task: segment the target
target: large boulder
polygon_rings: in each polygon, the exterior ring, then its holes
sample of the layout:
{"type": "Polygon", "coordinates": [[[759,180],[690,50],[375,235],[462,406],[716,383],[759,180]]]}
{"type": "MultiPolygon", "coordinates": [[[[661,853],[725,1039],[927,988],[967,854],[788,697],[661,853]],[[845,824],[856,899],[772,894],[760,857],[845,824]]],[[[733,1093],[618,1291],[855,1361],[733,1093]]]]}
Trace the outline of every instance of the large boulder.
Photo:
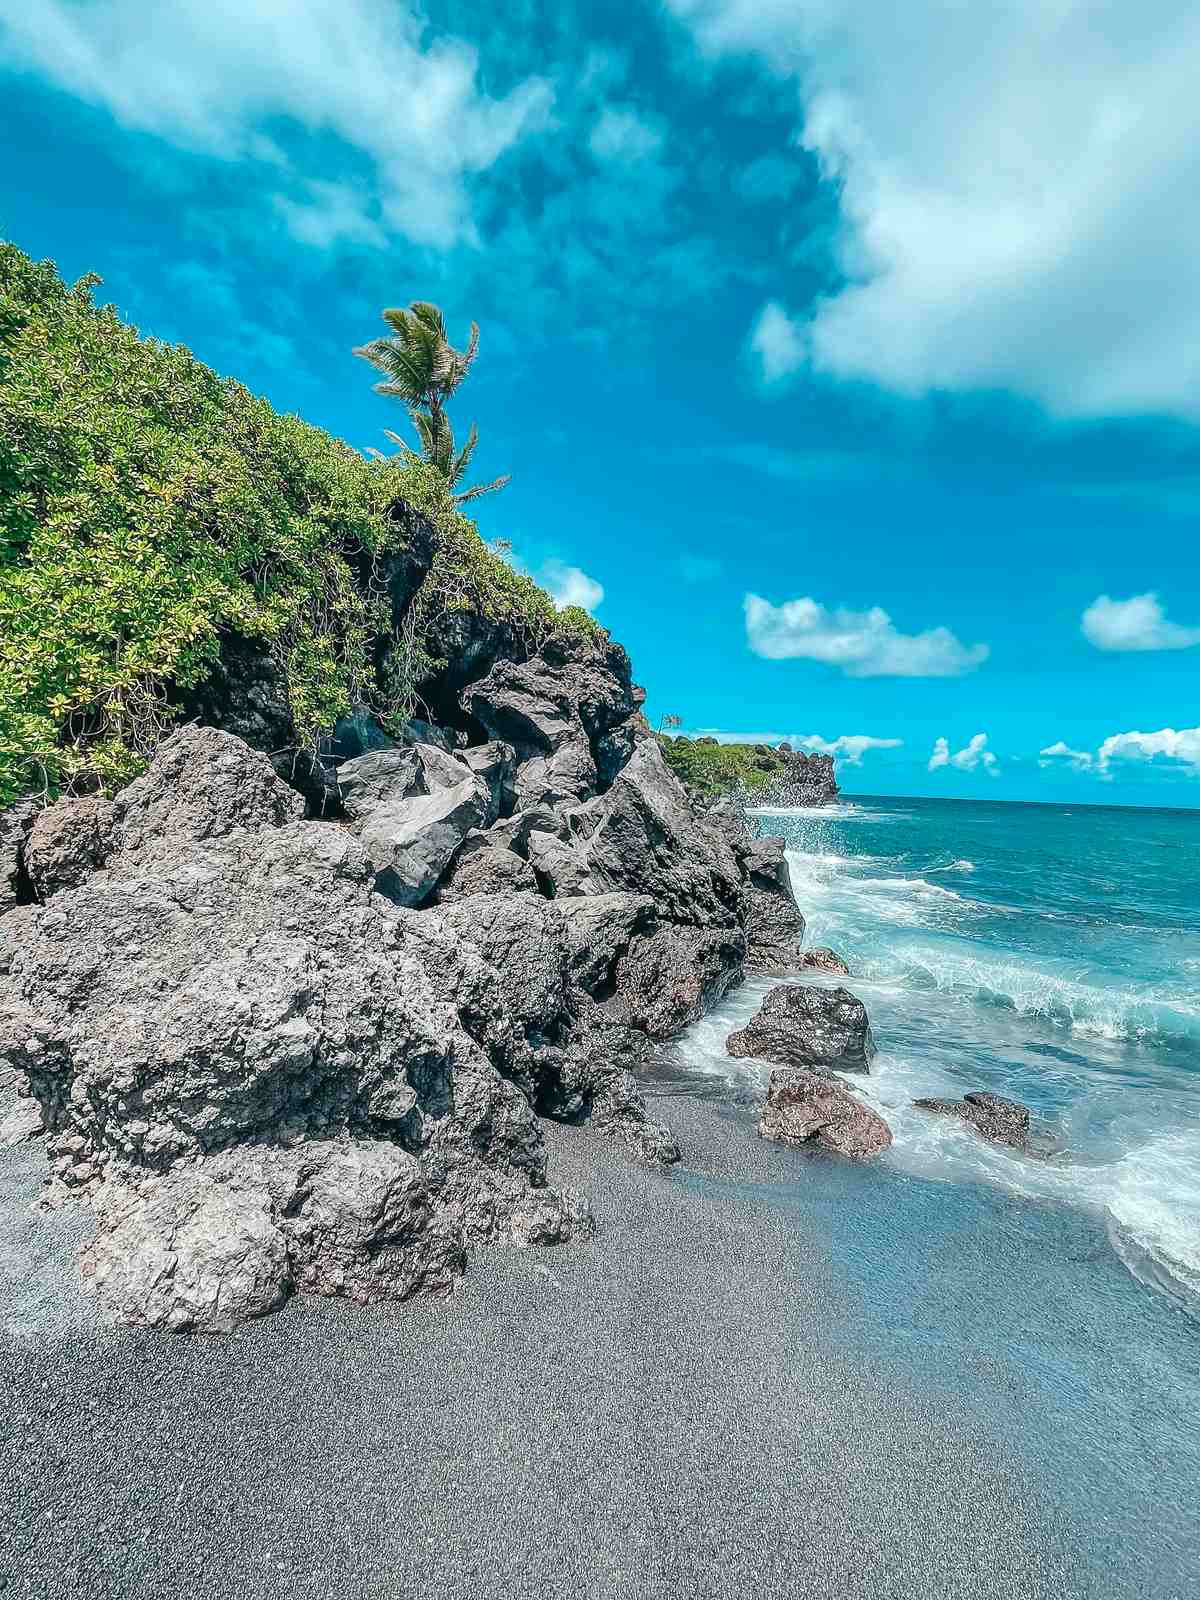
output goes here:
{"type": "Polygon", "coordinates": [[[603,1007],[607,1018],[639,1030],[653,1040],[671,1038],[718,1001],[743,975],[745,940],[737,928],[702,929],[659,921],[654,901],[648,896],[613,893],[555,901],[566,930],[569,969],[573,983],[603,1007]]]}
{"type": "Polygon", "coordinates": [[[918,1098],[913,1103],[917,1108],[959,1118],[988,1139],[1025,1152],[1029,1145],[1031,1119],[1029,1109],[1020,1103],[989,1092],[978,1091],[966,1094],[961,1100],[918,1098]]]}
{"type": "Polygon", "coordinates": [[[98,796],[63,798],[37,814],[24,842],[23,867],[40,900],[83,885],[101,868],[140,864],[148,870],[157,862],[172,859],[180,851],[248,828],[277,827],[304,814],[303,797],[277,776],[268,758],[232,735],[215,728],[186,725],[161,744],[151,767],[110,801],[98,796]]]}
{"type": "Polygon", "coordinates": [[[846,1086],[835,1080],[801,1068],[775,1068],[771,1074],[767,1100],[760,1118],[759,1131],[764,1138],[796,1146],[812,1144],[841,1155],[861,1159],[877,1155],[890,1146],[893,1137],[885,1121],[846,1086]]]}
{"type": "Polygon", "coordinates": [[[747,886],[746,932],[750,966],[792,966],[795,962],[805,933],[805,921],[795,901],[785,851],[785,841],[780,837],[768,836],[750,840],[741,855],[741,863],[747,886]]]}
{"type": "Polygon", "coordinates": [[[865,1008],[847,989],[784,984],[770,990],[750,1024],[728,1036],[726,1049],[731,1056],[757,1058],[787,1066],[804,1067],[820,1073],[869,1071],[875,1048],[865,1008]]]}
{"type": "Polygon", "coordinates": [[[434,746],[419,745],[373,752],[343,764],[337,771],[342,802],[352,821],[375,870],[378,889],[402,906],[417,906],[429,898],[452,858],[469,833],[495,820],[503,757],[496,754],[496,768],[479,774],[462,761],[434,746]]]}
{"type": "Polygon", "coordinates": [[[742,933],[736,928],[701,929],[664,922],[648,934],[634,939],[618,959],[614,969],[615,992],[625,1021],[657,1040],[669,1039],[709,1010],[743,977],[746,945],[742,933]]]}

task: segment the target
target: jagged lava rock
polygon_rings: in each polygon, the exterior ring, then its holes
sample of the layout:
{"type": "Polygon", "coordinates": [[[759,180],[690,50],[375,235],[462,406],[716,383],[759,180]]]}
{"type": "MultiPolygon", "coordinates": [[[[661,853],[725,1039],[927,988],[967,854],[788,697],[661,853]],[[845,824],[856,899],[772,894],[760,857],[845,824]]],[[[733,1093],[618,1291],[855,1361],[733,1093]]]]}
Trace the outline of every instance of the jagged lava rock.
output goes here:
{"type": "Polygon", "coordinates": [[[989,1092],[979,1091],[966,1094],[962,1100],[919,1098],[913,1101],[914,1106],[927,1111],[953,1116],[967,1123],[987,1138],[1019,1150],[1027,1150],[1030,1136],[1030,1112],[1024,1105],[989,1092]]]}
{"type": "Polygon", "coordinates": [[[724,838],[697,818],[678,779],[667,766],[656,741],[641,742],[606,794],[578,809],[574,817],[594,892],[622,892],[651,895],[663,919],[707,928],[740,925],[746,914],[741,870],[734,852],[724,838]]]}
{"type": "Polygon", "coordinates": [[[795,902],[783,837],[765,836],[751,840],[742,857],[742,867],[747,879],[748,897],[746,928],[750,965],[755,966],[789,966],[795,963],[805,933],[805,920],[795,902]]]}
{"type": "MultiPolygon", "coordinates": [[[[136,1266],[141,1253],[190,1262],[204,1283],[240,1259],[238,1238],[248,1238],[245,1284],[221,1302],[232,1317],[276,1303],[279,1285],[337,1284],[325,1268],[315,1269],[280,1219],[300,1203],[241,1199],[262,1184],[248,1163],[322,1142],[366,1141],[358,1166],[369,1189],[384,1168],[423,1184],[429,1238],[411,1241],[415,1261],[446,1260],[444,1232],[461,1248],[472,1240],[565,1238],[587,1225],[583,1202],[547,1190],[541,1133],[522,1082],[532,1082],[531,1051],[494,969],[438,913],[405,911],[373,892],[371,862],[346,828],[329,824],[284,821],[300,798],[279,783],[265,758],[213,730],[184,730],[138,783],[116,798],[117,846],[86,884],[0,918],[0,1065],[28,1082],[44,1112],[57,1185],[94,1194],[102,1231],[90,1259],[117,1316],[167,1325],[205,1326],[213,1317],[159,1293],[159,1279],[136,1266]],[[247,819],[246,793],[257,793],[261,826],[227,828],[231,818],[247,819]],[[196,1171],[230,1194],[223,1200],[200,1181],[193,1192],[179,1174],[196,1171]],[[179,760],[184,749],[210,768],[206,779],[179,760]],[[285,1269],[271,1228],[284,1231],[285,1269]]],[[[380,1245],[371,1293],[394,1294],[413,1276],[380,1245]]]]}
{"type": "Polygon", "coordinates": [[[788,1066],[802,1067],[824,1073],[839,1071],[868,1072],[875,1050],[865,1006],[846,989],[783,984],[771,990],[748,1026],[729,1035],[726,1048],[732,1057],[754,1057],[788,1066]]]}
{"type": "Polygon", "coordinates": [[[850,968],[841,956],[828,947],[816,946],[799,952],[794,963],[800,970],[810,970],[845,976],[850,976],[850,968]]]}
{"type": "Polygon", "coordinates": [[[480,894],[503,895],[537,891],[538,885],[533,869],[521,856],[495,842],[485,832],[474,832],[468,835],[454,855],[449,868],[437,887],[437,903],[442,904],[480,894]]]}
{"type": "Polygon", "coordinates": [[[24,853],[27,837],[41,809],[39,803],[31,798],[26,798],[0,812],[0,917],[21,903],[27,882],[24,864],[24,853]]]}
{"type": "Polygon", "coordinates": [[[760,1118],[759,1131],[764,1138],[799,1146],[814,1143],[825,1149],[847,1157],[864,1159],[878,1154],[890,1146],[893,1137],[885,1121],[846,1086],[836,1080],[802,1068],[786,1067],[772,1069],[767,1100],[760,1118]]]}
{"type": "Polygon", "coordinates": [[[342,802],[375,869],[378,889],[403,906],[417,906],[429,897],[454,854],[471,831],[484,828],[497,818],[503,757],[488,777],[474,771],[464,762],[434,746],[418,745],[372,752],[341,765],[337,775],[342,802]]]}

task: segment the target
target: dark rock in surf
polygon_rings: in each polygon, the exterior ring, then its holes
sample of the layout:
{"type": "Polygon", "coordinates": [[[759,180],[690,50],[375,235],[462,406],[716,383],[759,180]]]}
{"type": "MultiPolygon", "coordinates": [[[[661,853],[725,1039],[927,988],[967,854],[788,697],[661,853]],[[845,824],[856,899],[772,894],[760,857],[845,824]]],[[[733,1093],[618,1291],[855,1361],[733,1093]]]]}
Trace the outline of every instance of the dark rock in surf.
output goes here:
{"type": "Polygon", "coordinates": [[[759,1131],[762,1137],[796,1146],[815,1144],[824,1149],[850,1158],[865,1159],[879,1154],[892,1144],[892,1135],[885,1121],[846,1086],[835,1080],[807,1070],[793,1067],[772,1070],[767,1100],[760,1118],[759,1131]]]}
{"type": "Polygon", "coordinates": [[[820,1073],[843,1072],[869,1072],[875,1049],[865,1007],[846,989],[784,984],[769,991],[757,1014],[746,1027],[729,1035],[726,1048],[731,1056],[757,1058],[787,1066],[803,1067],[820,1073]]]}
{"type": "Polygon", "coordinates": [[[1024,1151],[1028,1149],[1030,1140],[1030,1112],[1024,1105],[989,1092],[978,1091],[966,1094],[962,1100],[919,1098],[912,1102],[919,1109],[956,1117],[967,1123],[990,1140],[1024,1151]]]}
{"type": "Polygon", "coordinates": [[[800,951],[794,962],[799,969],[825,972],[836,975],[850,976],[850,968],[841,956],[828,947],[818,946],[800,951]]]}

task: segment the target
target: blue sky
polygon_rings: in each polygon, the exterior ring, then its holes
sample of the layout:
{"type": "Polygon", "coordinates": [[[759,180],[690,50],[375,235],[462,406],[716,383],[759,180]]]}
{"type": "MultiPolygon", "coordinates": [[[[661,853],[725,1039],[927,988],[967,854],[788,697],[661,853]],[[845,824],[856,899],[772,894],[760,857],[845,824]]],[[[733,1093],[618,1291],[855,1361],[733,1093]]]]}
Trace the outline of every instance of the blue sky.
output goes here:
{"type": "Polygon", "coordinates": [[[480,423],[479,474],[513,473],[512,487],[480,506],[480,525],[565,595],[584,599],[630,651],[653,718],[673,712],[692,730],[808,739],[839,754],[848,791],[1200,805],[1200,210],[1200,13],[1174,0],[1014,0],[988,7],[937,0],[721,0],[492,6],[339,0],[0,0],[0,55],[8,153],[0,176],[0,230],[71,278],[95,268],[124,316],[365,449],[401,422],[350,349],[379,333],[382,306],[434,298],[462,336],[472,316],[483,325],[482,353],[457,415],[480,423]]]}

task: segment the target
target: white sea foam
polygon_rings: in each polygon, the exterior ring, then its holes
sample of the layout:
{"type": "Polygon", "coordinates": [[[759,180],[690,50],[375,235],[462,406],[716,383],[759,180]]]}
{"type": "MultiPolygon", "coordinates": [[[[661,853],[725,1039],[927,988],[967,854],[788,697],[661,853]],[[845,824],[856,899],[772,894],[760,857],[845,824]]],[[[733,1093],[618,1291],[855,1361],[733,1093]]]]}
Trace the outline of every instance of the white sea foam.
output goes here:
{"type": "Polygon", "coordinates": [[[893,1131],[894,1144],[887,1160],[918,1175],[948,1181],[987,1181],[1030,1199],[1071,1204],[1106,1216],[1111,1240],[1124,1262],[1139,1278],[1173,1294],[1194,1314],[1200,1316],[1200,1129],[1156,1133],[1147,1128],[1131,1136],[1137,1141],[1116,1160],[1088,1162],[1066,1153],[1046,1159],[1025,1156],[982,1138],[958,1119],[921,1111],[911,1103],[918,1096],[961,1096],[963,1084],[929,1063],[883,1054],[876,1059],[870,1079],[855,1078],[855,1086],[874,1100],[893,1131]]]}

